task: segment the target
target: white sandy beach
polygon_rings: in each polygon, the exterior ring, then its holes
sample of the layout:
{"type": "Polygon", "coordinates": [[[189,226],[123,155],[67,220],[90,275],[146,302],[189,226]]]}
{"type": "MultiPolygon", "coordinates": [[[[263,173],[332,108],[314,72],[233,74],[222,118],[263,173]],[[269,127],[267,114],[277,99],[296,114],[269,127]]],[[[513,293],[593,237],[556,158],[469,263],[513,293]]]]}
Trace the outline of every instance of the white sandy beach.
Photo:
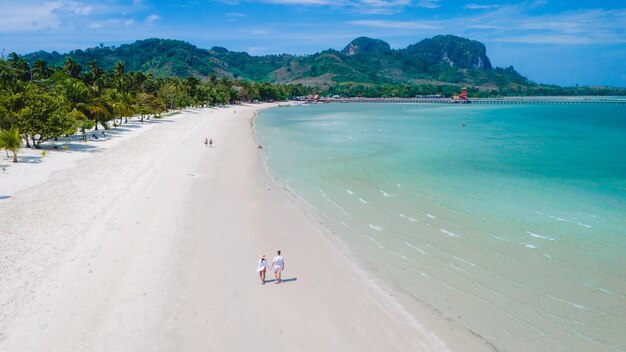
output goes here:
{"type": "Polygon", "coordinates": [[[14,166],[3,156],[2,164],[11,165],[4,174],[0,170],[0,351],[251,351],[261,349],[271,351],[422,351],[475,350],[479,347],[449,331],[433,330],[430,322],[411,314],[355,264],[341,242],[310,217],[304,205],[273,182],[264,171],[251,127],[252,114],[264,105],[214,109],[191,110],[148,124],[133,123],[121,127],[109,141],[90,142],[90,151],[52,152],[39,163],[14,166]],[[261,285],[255,270],[259,255],[264,253],[271,259],[280,248],[285,258],[284,283],[261,285]],[[205,137],[215,140],[212,149],[202,145],[205,137]]]}

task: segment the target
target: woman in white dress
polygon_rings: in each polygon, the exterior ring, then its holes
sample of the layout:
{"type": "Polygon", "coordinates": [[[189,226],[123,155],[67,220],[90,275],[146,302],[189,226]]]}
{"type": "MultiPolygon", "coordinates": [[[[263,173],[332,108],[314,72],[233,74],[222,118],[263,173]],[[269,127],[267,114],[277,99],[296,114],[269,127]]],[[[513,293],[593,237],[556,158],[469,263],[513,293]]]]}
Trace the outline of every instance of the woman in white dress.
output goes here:
{"type": "Polygon", "coordinates": [[[261,284],[265,284],[266,271],[268,264],[268,262],[265,257],[265,254],[263,254],[260,259],[258,263],[257,271],[259,274],[261,280],[261,284]]]}

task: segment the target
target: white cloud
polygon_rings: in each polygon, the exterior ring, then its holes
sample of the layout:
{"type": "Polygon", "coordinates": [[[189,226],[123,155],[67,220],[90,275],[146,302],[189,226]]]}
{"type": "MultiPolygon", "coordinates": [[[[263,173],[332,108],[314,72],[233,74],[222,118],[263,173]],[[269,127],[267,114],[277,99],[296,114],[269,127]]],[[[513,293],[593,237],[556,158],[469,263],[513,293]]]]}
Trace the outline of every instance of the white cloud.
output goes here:
{"type": "Polygon", "coordinates": [[[92,13],[93,7],[89,5],[78,2],[73,1],[69,1],[64,3],[63,2],[59,3],[61,4],[60,9],[58,10],[65,11],[78,15],[86,16],[92,13]]]}
{"type": "MultiPolygon", "coordinates": [[[[258,2],[279,5],[318,7],[326,6],[331,7],[349,9],[360,13],[377,14],[390,14],[402,12],[406,7],[414,5],[421,7],[433,8],[438,7],[437,0],[422,0],[415,4],[413,0],[358,0],[354,1],[346,0],[255,0],[258,2]]],[[[219,0],[222,2],[230,0],[219,0]]]]}
{"type": "Polygon", "coordinates": [[[122,0],[109,0],[105,1],[99,0],[46,0],[42,1],[36,0],[8,1],[0,0],[0,33],[11,33],[30,32],[46,30],[71,31],[80,28],[86,28],[97,29],[105,27],[112,21],[119,21],[119,15],[132,12],[128,5],[122,4],[122,0]]]}
{"type": "Polygon", "coordinates": [[[26,3],[14,4],[10,6],[4,6],[0,14],[0,32],[8,33],[15,32],[21,32],[36,31],[44,29],[58,28],[61,23],[59,16],[54,12],[61,7],[61,3],[47,3],[36,6],[26,3]]]}
{"type": "Polygon", "coordinates": [[[439,0],[420,0],[417,4],[418,7],[427,8],[432,9],[440,7],[439,2],[439,0]]]}
{"type": "Polygon", "coordinates": [[[254,29],[250,31],[250,35],[257,36],[262,36],[267,35],[271,33],[272,33],[272,31],[267,29],[254,29]]]}
{"type": "Polygon", "coordinates": [[[238,18],[247,17],[247,15],[243,13],[233,12],[229,12],[231,13],[226,13],[226,16],[229,17],[234,18],[238,18]]]}
{"type": "Polygon", "coordinates": [[[492,9],[501,7],[501,5],[494,4],[490,5],[472,4],[468,4],[463,7],[466,9],[479,9],[477,10],[484,9],[492,9]]]}
{"type": "Polygon", "coordinates": [[[161,19],[160,15],[152,14],[148,16],[147,17],[145,21],[149,24],[153,24],[156,21],[161,19]]]}
{"type": "Polygon", "coordinates": [[[432,22],[422,21],[398,21],[376,20],[358,20],[360,21],[355,21],[347,22],[353,25],[362,26],[381,28],[404,29],[416,29],[425,30],[438,29],[442,27],[432,22]]]}

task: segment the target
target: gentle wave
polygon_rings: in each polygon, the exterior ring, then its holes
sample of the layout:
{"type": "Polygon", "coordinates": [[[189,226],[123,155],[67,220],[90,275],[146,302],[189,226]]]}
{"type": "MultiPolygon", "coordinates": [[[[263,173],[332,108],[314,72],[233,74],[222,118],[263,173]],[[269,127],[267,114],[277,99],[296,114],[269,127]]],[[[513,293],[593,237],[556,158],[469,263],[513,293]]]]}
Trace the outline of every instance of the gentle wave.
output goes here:
{"type": "Polygon", "coordinates": [[[354,192],[352,190],[348,189],[346,189],[346,192],[350,195],[354,195],[354,192]]]}
{"type": "Polygon", "coordinates": [[[357,199],[360,199],[358,200],[364,204],[368,204],[368,202],[364,199],[360,197],[357,199]]]}
{"type": "Polygon", "coordinates": [[[431,214],[427,213],[426,216],[433,219],[437,219],[437,217],[431,214]]]}
{"type": "Polygon", "coordinates": [[[402,213],[400,213],[400,217],[406,218],[408,220],[412,222],[419,222],[419,221],[413,218],[402,213]]]}
{"type": "Polygon", "coordinates": [[[538,247],[534,245],[525,243],[523,243],[521,244],[530,249],[538,249],[538,247]]]}
{"type": "Polygon", "coordinates": [[[561,221],[567,222],[571,222],[573,221],[563,218],[562,218],[555,216],[552,215],[548,215],[548,217],[549,217],[556,220],[561,221]]]}
{"type": "Polygon", "coordinates": [[[556,239],[549,237],[541,235],[528,231],[526,231],[526,233],[535,238],[544,239],[544,240],[553,241],[556,239]]]}
{"type": "Polygon", "coordinates": [[[453,237],[457,237],[457,238],[461,237],[461,236],[457,234],[447,230],[443,229],[441,229],[441,232],[448,235],[449,236],[453,237]]]}
{"type": "Polygon", "coordinates": [[[391,197],[391,195],[387,193],[383,190],[381,188],[380,192],[381,192],[383,196],[387,197],[391,197]]]}
{"type": "Polygon", "coordinates": [[[477,265],[462,258],[455,256],[451,256],[455,259],[459,261],[474,267],[477,267],[477,265]]]}
{"type": "Polygon", "coordinates": [[[350,216],[350,214],[341,206],[336,202],[326,195],[324,191],[320,188],[319,189],[320,193],[325,200],[326,200],[332,204],[336,207],[345,215],[350,216]]]}
{"type": "Polygon", "coordinates": [[[368,224],[370,228],[371,228],[377,231],[383,231],[383,227],[384,228],[382,225],[378,225],[368,224]]]}
{"type": "Polygon", "coordinates": [[[578,222],[577,221],[577,225],[587,228],[594,228],[594,226],[578,222]]]}
{"type": "Polygon", "coordinates": [[[417,251],[422,254],[427,255],[428,255],[428,253],[422,249],[412,244],[406,240],[405,239],[405,244],[409,247],[417,251]]]}
{"type": "Polygon", "coordinates": [[[495,235],[489,235],[494,238],[502,241],[508,241],[506,242],[510,241],[506,239],[495,235]]]}

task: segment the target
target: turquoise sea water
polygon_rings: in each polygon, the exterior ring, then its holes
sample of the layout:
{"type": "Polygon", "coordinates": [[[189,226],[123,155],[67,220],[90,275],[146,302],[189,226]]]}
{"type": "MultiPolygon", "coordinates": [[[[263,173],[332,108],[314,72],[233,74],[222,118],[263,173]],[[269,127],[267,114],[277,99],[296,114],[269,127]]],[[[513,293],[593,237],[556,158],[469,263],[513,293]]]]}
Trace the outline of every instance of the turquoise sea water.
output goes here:
{"type": "Polygon", "coordinates": [[[399,290],[453,324],[469,330],[501,351],[626,351],[626,107],[617,105],[518,105],[500,106],[389,104],[322,104],[261,111],[255,125],[268,157],[269,170],[290,189],[309,203],[323,222],[356,252],[362,263],[392,288],[399,290]]]}

